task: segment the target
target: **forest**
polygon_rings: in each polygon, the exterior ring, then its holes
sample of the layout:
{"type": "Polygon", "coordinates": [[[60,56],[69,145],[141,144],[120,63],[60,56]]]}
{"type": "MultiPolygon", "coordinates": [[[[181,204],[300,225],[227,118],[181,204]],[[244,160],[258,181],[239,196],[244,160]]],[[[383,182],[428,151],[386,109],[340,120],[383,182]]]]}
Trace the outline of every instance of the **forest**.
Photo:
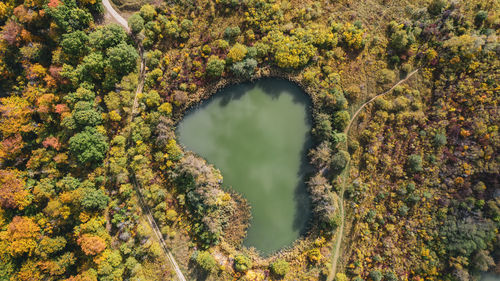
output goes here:
{"type": "Polygon", "coordinates": [[[442,0],[305,1],[287,0],[187,0],[157,1],[115,0],[110,4],[129,24],[122,26],[100,0],[5,0],[0,5],[0,280],[66,280],[70,281],[113,280],[325,280],[329,281],[478,280],[483,272],[500,273],[500,159],[499,150],[500,2],[489,0],[460,1],[442,0]],[[251,220],[252,207],[242,195],[223,184],[223,171],[179,143],[175,129],[186,113],[224,87],[265,77],[279,77],[298,84],[312,100],[312,148],[305,153],[313,168],[306,180],[312,215],[305,234],[289,246],[267,257],[242,244],[251,220]]]}

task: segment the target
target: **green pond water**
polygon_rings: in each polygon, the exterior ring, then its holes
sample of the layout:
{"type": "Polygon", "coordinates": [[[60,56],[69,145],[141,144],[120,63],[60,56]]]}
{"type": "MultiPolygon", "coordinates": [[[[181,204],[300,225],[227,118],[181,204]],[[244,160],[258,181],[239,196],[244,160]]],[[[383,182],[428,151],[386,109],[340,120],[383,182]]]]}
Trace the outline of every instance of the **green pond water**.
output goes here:
{"type": "Polygon", "coordinates": [[[307,163],[306,154],[310,146],[311,119],[309,98],[297,85],[285,80],[269,78],[228,87],[218,92],[210,99],[188,112],[178,126],[177,131],[180,143],[187,149],[197,153],[220,170],[224,178],[223,185],[232,188],[244,196],[251,206],[252,219],[243,245],[254,247],[265,256],[291,244],[303,233],[310,214],[309,198],[305,188],[305,176],[311,169],[307,163]]]}

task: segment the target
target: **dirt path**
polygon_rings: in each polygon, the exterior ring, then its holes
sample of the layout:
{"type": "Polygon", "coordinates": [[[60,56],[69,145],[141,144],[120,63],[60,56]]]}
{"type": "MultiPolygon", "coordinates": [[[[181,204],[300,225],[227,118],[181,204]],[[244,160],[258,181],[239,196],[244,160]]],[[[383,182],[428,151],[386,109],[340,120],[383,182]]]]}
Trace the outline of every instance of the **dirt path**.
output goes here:
{"type": "MultiPolygon", "coordinates": [[[[344,222],[345,218],[344,211],[344,201],[343,199],[345,188],[346,183],[348,179],[349,172],[350,158],[342,175],[343,176],[341,190],[339,196],[339,206],[341,218],[341,223],[338,230],[335,243],[335,251],[333,257],[332,269],[330,274],[327,279],[327,281],[331,281],[335,278],[338,261],[340,253],[340,248],[342,240],[344,229],[344,222]]],[[[348,136],[351,126],[358,115],[365,107],[376,99],[389,93],[394,90],[394,88],[401,84],[405,82],[416,73],[420,70],[418,68],[410,73],[403,79],[398,82],[394,85],[388,90],[382,93],[377,95],[361,105],[351,118],[344,132],[346,137],[345,148],[346,152],[348,148],[348,142],[349,138],[348,136]]]]}
{"type": "Polygon", "coordinates": [[[105,8],[106,12],[107,13],[121,25],[122,25],[129,34],[130,30],[131,29],[129,29],[127,20],[126,20],[117,12],[116,12],[109,1],[110,0],[102,0],[102,3],[105,8]]]}
{"type": "MultiPolygon", "coordinates": [[[[179,281],[186,281],[186,280],[178,265],[166,244],[156,222],[152,216],[149,207],[144,202],[144,198],[141,192],[141,189],[135,178],[133,171],[130,171],[133,186],[136,190],[143,213],[150,225],[165,254],[168,258],[176,274],[179,281]]],[[[136,89],[133,103],[130,115],[129,124],[132,122],[138,107],[138,94],[143,92],[145,73],[144,51],[141,43],[139,41],[138,45],[138,49],[141,61],[140,66],[139,81],[136,89]]],[[[109,0],[102,0],[103,5],[105,8],[105,12],[111,15],[129,34],[130,32],[127,21],[113,8],[109,0]]]]}

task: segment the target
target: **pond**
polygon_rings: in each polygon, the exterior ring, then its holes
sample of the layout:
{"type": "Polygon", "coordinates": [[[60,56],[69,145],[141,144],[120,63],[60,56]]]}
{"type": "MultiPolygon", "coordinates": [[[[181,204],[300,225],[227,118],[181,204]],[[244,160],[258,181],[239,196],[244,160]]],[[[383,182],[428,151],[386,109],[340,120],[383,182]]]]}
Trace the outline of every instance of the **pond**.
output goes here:
{"type": "Polygon", "coordinates": [[[305,185],[305,174],[312,171],[305,156],[310,146],[311,115],[310,110],[311,103],[309,98],[297,85],[285,80],[274,78],[269,78],[250,83],[245,83],[228,87],[220,91],[207,101],[188,112],[178,126],[177,133],[181,144],[204,158],[220,170],[223,176],[224,185],[233,188],[247,199],[251,207],[252,217],[251,223],[243,245],[254,247],[264,255],[268,255],[284,247],[291,245],[303,232],[310,215],[310,204],[305,185]]]}

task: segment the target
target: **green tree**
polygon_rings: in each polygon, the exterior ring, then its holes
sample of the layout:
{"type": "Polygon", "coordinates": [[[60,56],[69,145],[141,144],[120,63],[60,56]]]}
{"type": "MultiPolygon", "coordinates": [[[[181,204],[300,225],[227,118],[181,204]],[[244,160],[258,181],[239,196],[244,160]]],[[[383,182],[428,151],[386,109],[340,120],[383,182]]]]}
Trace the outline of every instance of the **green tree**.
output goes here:
{"type": "Polygon", "coordinates": [[[312,132],[319,140],[324,140],[329,141],[331,138],[333,129],[332,126],[331,120],[329,115],[324,113],[320,113],[316,115],[315,122],[315,126],[312,132]]]}
{"type": "Polygon", "coordinates": [[[106,195],[104,191],[100,189],[90,188],[85,188],[83,192],[83,196],[81,200],[81,205],[86,209],[94,211],[97,210],[104,210],[107,206],[110,200],[110,198],[106,195]]]}
{"type": "Polygon", "coordinates": [[[422,162],[422,157],[419,155],[413,154],[408,157],[407,166],[410,173],[415,173],[423,171],[422,162]]]}
{"type": "Polygon", "coordinates": [[[86,81],[91,83],[95,83],[101,81],[103,77],[104,73],[105,62],[102,53],[98,52],[93,52],[88,55],[84,57],[82,63],[76,68],[76,72],[78,77],[80,81],[86,81]]]}
{"type": "Polygon", "coordinates": [[[250,59],[246,59],[243,61],[234,63],[230,68],[232,73],[236,76],[242,78],[250,78],[254,73],[257,66],[257,62],[255,59],[249,58],[250,59]]]}
{"type": "Polygon", "coordinates": [[[342,171],[346,166],[350,158],[350,156],[348,152],[343,150],[340,150],[333,156],[331,166],[333,170],[338,171],[342,171]]]}
{"type": "Polygon", "coordinates": [[[138,13],[134,13],[133,15],[129,17],[128,21],[128,25],[133,33],[136,34],[140,33],[143,30],[144,26],[144,19],[138,13]]]}
{"type": "Polygon", "coordinates": [[[85,55],[89,50],[88,45],[89,37],[82,31],[79,30],[74,32],[62,35],[61,45],[63,52],[69,56],[73,59],[77,59],[85,55]]]}
{"type": "Polygon", "coordinates": [[[96,49],[104,50],[117,45],[126,40],[127,36],[124,29],[120,25],[116,24],[110,24],[99,28],[93,32],[89,36],[89,41],[91,46],[96,49]]]}
{"type": "Polygon", "coordinates": [[[350,120],[350,116],[349,112],[345,110],[343,110],[335,112],[333,119],[333,121],[335,128],[339,131],[344,131],[344,130],[347,126],[350,120]]]}
{"type": "Polygon", "coordinates": [[[68,0],[63,2],[64,4],[59,5],[55,8],[47,8],[48,13],[53,19],[57,26],[66,33],[71,32],[78,30],[82,30],[88,27],[92,20],[92,15],[86,11],[77,7],[75,0],[68,0]]]}
{"type": "Polygon", "coordinates": [[[136,69],[138,56],[136,49],[132,46],[123,42],[122,42],[116,46],[111,48],[107,51],[109,66],[116,72],[120,75],[124,75],[130,73],[136,69]]]}
{"type": "Polygon", "coordinates": [[[224,70],[225,66],[225,61],[221,59],[220,59],[216,56],[211,56],[208,60],[206,68],[206,72],[208,76],[213,77],[220,77],[222,74],[224,70]]]}
{"type": "Polygon", "coordinates": [[[197,254],[195,259],[197,263],[204,271],[208,272],[212,272],[216,271],[217,267],[217,263],[213,256],[207,251],[199,251],[197,254]]]}
{"type": "Polygon", "coordinates": [[[370,279],[373,281],[381,281],[383,276],[381,272],[378,270],[372,270],[369,274],[370,279]]]}
{"type": "Polygon", "coordinates": [[[156,15],[157,14],[155,9],[152,5],[148,4],[142,6],[139,13],[142,18],[146,21],[150,21],[153,20],[156,15]]]}
{"type": "Polygon", "coordinates": [[[83,131],[76,134],[70,138],[69,143],[69,148],[71,153],[78,161],[81,164],[100,165],[105,157],[107,151],[109,146],[107,142],[107,138],[93,127],[88,127],[83,131]]]}
{"type": "Polygon", "coordinates": [[[77,127],[83,128],[87,126],[91,126],[93,127],[101,124],[102,120],[101,114],[95,110],[92,103],[84,101],[80,101],[76,103],[76,104],[74,109],[72,113],[72,117],[77,127]]]}

